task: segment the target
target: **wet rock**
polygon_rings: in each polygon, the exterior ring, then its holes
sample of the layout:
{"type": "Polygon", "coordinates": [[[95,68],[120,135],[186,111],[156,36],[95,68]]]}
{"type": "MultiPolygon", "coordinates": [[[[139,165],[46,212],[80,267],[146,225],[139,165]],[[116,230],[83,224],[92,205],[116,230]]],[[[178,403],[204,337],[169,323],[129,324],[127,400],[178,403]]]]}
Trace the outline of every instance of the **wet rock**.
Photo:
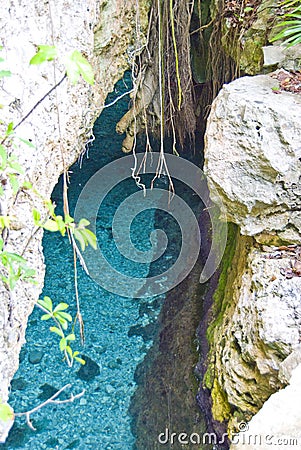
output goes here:
{"type": "Polygon", "coordinates": [[[27,354],[27,349],[24,347],[23,347],[20,352],[19,360],[21,364],[23,362],[27,354]]]}
{"type": "Polygon", "coordinates": [[[108,394],[111,394],[115,392],[115,388],[111,385],[106,385],[105,389],[108,394]]]}
{"type": "Polygon", "coordinates": [[[41,386],[40,385],[40,390],[42,391],[38,396],[39,399],[44,401],[45,400],[49,399],[51,397],[56,393],[59,392],[57,391],[59,390],[52,386],[47,383],[46,383],[41,386]]]}
{"type": "Polygon", "coordinates": [[[113,369],[118,369],[120,365],[117,361],[117,360],[115,361],[110,361],[108,364],[108,368],[113,369]]]}
{"type": "Polygon", "coordinates": [[[52,437],[48,439],[45,443],[48,447],[53,448],[59,445],[59,442],[57,438],[52,438],[52,437]]]}
{"type": "Polygon", "coordinates": [[[13,379],[11,383],[11,387],[12,391],[18,390],[22,390],[26,389],[28,383],[24,380],[25,379],[21,377],[19,378],[13,379]]]}
{"type": "Polygon", "coordinates": [[[133,326],[129,329],[128,334],[129,337],[136,336],[141,336],[145,342],[149,341],[153,339],[157,328],[159,326],[154,322],[147,324],[146,326],[140,325],[133,326]]]}
{"type": "Polygon", "coordinates": [[[65,450],[69,450],[73,449],[78,448],[80,443],[80,439],[77,439],[73,441],[66,446],[68,447],[65,447],[65,450]]]}
{"type": "Polygon", "coordinates": [[[38,350],[32,350],[29,354],[28,359],[31,364],[36,364],[40,363],[44,355],[44,353],[42,351],[38,350]]]}
{"type": "Polygon", "coordinates": [[[86,361],[86,364],[80,367],[80,368],[77,372],[77,376],[81,379],[85,381],[90,381],[100,374],[100,367],[97,363],[87,356],[82,354],[82,358],[86,361]]]}

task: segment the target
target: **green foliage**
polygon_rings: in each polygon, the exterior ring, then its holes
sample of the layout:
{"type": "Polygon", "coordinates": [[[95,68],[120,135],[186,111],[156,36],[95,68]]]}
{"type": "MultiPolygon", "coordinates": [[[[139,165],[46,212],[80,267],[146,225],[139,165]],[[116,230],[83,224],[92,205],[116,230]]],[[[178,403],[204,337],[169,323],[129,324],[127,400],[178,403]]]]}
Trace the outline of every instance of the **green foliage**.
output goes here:
{"type": "Polygon", "coordinates": [[[287,0],[281,4],[287,12],[283,15],[285,20],[278,24],[277,26],[283,29],[270,41],[284,40],[285,47],[291,47],[300,43],[301,43],[301,4],[300,0],[287,0]]]}
{"type": "MultiPolygon", "coordinates": [[[[6,77],[10,77],[11,75],[11,71],[3,69],[0,69],[0,79],[6,77]]],[[[4,58],[0,57],[0,63],[1,63],[5,62],[4,58]]],[[[3,46],[0,46],[0,51],[4,50],[3,49],[3,46]]]]}
{"type": "MultiPolygon", "coordinates": [[[[34,284],[35,282],[34,278],[35,274],[35,270],[29,267],[25,258],[15,253],[9,252],[4,249],[4,244],[3,239],[0,238],[0,261],[2,266],[4,270],[0,275],[0,279],[5,283],[9,290],[13,290],[18,280],[23,280],[34,284]]],[[[2,224],[8,223],[8,217],[1,216],[0,220],[2,224]]]]}
{"type": "Polygon", "coordinates": [[[41,214],[37,209],[33,208],[33,217],[35,225],[43,228],[49,231],[54,232],[59,231],[63,237],[68,232],[73,234],[75,238],[79,243],[83,252],[85,250],[86,246],[91,245],[95,249],[97,248],[96,237],[93,232],[86,228],[91,223],[85,219],[81,219],[79,223],[75,224],[73,219],[70,215],[66,214],[64,218],[60,215],[55,215],[55,207],[51,201],[46,201],[46,206],[49,212],[51,218],[50,218],[45,221],[41,221],[41,214]]]}
{"type": "Polygon", "coordinates": [[[14,414],[13,409],[6,403],[2,403],[0,400],[0,420],[6,422],[14,419],[14,414]]]}
{"type": "MultiPolygon", "coordinates": [[[[94,73],[92,67],[88,61],[78,50],[74,50],[70,55],[64,57],[64,62],[67,75],[73,85],[78,82],[80,76],[82,76],[85,81],[91,85],[95,84],[94,83],[94,73]]],[[[31,58],[30,63],[32,65],[37,65],[41,64],[46,61],[51,61],[58,57],[58,52],[56,46],[43,45],[39,45],[37,53],[31,58]]]]}
{"type": "Polygon", "coordinates": [[[80,74],[86,82],[92,85],[94,84],[94,73],[92,68],[90,64],[84,56],[76,49],[72,54],[65,59],[65,63],[67,75],[72,84],[77,84],[80,74]]]}
{"type": "Polygon", "coordinates": [[[64,353],[65,358],[69,366],[73,366],[74,360],[82,364],[85,364],[85,362],[79,355],[79,351],[73,351],[71,347],[71,342],[76,340],[74,332],[64,334],[67,332],[69,325],[73,320],[71,315],[65,311],[70,307],[67,303],[63,302],[59,303],[54,309],[53,307],[53,303],[50,297],[45,296],[43,300],[38,300],[38,306],[46,313],[42,315],[41,320],[46,320],[53,319],[56,325],[50,327],[50,331],[56,334],[60,337],[59,345],[60,351],[64,353]]]}
{"type": "MultiPolygon", "coordinates": [[[[18,176],[24,173],[22,166],[18,162],[17,157],[13,154],[9,154],[9,147],[13,146],[14,132],[14,127],[11,121],[7,126],[4,135],[1,139],[0,150],[0,172],[2,180],[2,184],[9,180],[14,196],[20,187],[19,184],[18,176]]],[[[4,187],[0,186],[0,196],[3,196],[4,192],[3,188],[4,187]]]]}
{"type": "Polygon", "coordinates": [[[50,61],[54,60],[57,56],[57,50],[55,46],[44,45],[40,45],[39,44],[37,53],[31,58],[30,63],[32,65],[38,65],[44,63],[42,62],[50,61]]]}

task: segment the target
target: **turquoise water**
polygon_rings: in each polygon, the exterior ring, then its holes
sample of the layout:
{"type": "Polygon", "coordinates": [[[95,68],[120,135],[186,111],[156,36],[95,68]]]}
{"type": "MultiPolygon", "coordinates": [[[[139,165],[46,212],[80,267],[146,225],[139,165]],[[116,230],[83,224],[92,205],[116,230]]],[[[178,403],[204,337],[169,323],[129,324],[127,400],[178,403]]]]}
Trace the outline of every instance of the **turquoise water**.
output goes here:
{"type": "MultiPolygon", "coordinates": [[[[143,338],[139,333],[130,333],[131,327],[143,328],[157,317],[161,302],[160,298],[139,300],[119,297],[106,291],[96,284],[79,268],[79,292],[81,303],[81,310],[85,324],[85,344],[82,349],[78,339],[74,346],[93,361],[88,372],[81,379],[78,374],[79,364],[70,369],[62,361],[56,336],[48,331],[49,324],[40,320],[41,312],[36,309],[30,318],[26,337],[27,343],[22,350],[20,367],[14,378],[10,400],[16,411],[21,412],[36,406],[69,382],[73,387],[68,391],[76,394],[85,389],[85,395],[73,403],[46,406],[32,416],[35,432],[29,429],[22,418],[18,418],[7,442],[2,448],[61,449],[69,448],[88,449],[130,449],[134,441],[130,428],[131,419],[127,412],[131,396],[135,390],[134,374],[136,366],[143,358],[151,343],[151,336],[143,338]],[[38,359],[42,356],[41,361],[33,364],[34,358],[38,359]]],[[[82,166],[75,164],[71,169],[71,184],[69,188],[69,196],[71,212],[83,185],[97,169],[111,161],[122,156],[121,147],[122,137],[115,134],[116,121],[127,111],[129,98],[125,98],[112,108],[106,109],[95,125],[94,132],[96,139],[83,161],[82,166]]],[[[51,297],[54,302],[65,301],[71,305],[75,304],[74,285],[73,256],[68,240],[57,235],[46,232],[43,241],[46,265],[47,269],[43,294],[51,297]]],[[[149,265],[123,261],[114,246],[110,228],[110,222],[118,205],[124,197],[138,189],[130,178],[111,192],[99,215],[97,234],[107,251],[107,257],[118,267],[122,266],[125,272],[135,276],[147,276],[149,265]]],[[[133,227],[133,241],[141,249],[150,249],[148,236],[154,227],[154,210],[149,210],[136,220],[133,227]]],[[[53,199],[60,210],[62,185],[60,180],[53,193],[53,199]]],[[[121,81],[115,88],[115,93],[108,98],[108,102],[127,88],[121,81]]]]}
{"type": "MultiPolygon", "coordinates": [[[[86,394],[72,403],[46,406],[31,416],[36,432],[30,429],[23,418],[18,418],[3,449],[80,449],[123,450],[132,448],[135,440],[131,430],[131,419],[128,410],[136,385],[134,378],[135,369],[142,360],[150,347],[156,330],[156,322],[164,296],[140,299],[120,297],[103,289],[87,276],[79,265],[78,283],[81,311],[85,325],[85,345],[81,347],[78,336],[73,348],[81,352],[87,363],[83,371],[78,363],[70,369],[63,361],[58,346],[57,336],[49,332],[49,323],[40,320],[41,312],[36,309],[30,317],[26,338],[27,342],[21,352],[20,367],[13,380],[10,401],[16,412],[26,411],[41,403],[69,382],[72,388],[60,397],[67,398],[70,393],[77,394],[84,389],[86,394]]],[[[85,183],[99,168],[122,156],[121,145],[123,137],[115,133],[115,124],[127,110],[129,99],[125,97],[113,107],[106,109],[96,123],[94,128],[95,140],[81,164],[77,163],[71,168],[71,183],[68,189],[71,215],[75,207],[77,199],[85,183]]],[[[71,305],[75,315],[73,254],[68,239],[46,231],[43,241],[46,266],[45,286],[41,297],[48,294],[55,303],[63,301],[71,305]]],[[[147,276],[151,265],[133,262],[122,257],[115,246],[111,229],[113,216],[119,204],[129,195],[138,189],[130,177],[110,192],[98,214],[97,235],[108,260],[118,269],[135,277],[147,276]]],[[[139,250],[150,250],[149,236],[155,225],[155,209],[149,209],[135,218],[131,231],[132,241],[139,250]]],[[[151,269],[163,271],[173,264],[181,241],[174,236],[171,240],[166,252],[151,269]]],[[[160,219],[165,229],[172,229],[175,233],[179,231],[173,219],[167,214],[161,212],[160,219]]],[[[109,96],[108,103],[128,89],[129,79],[118,83],[113,94],[109,96]]],[[[61,211],[62,183],[61,179],[53,192],[52,198],[57,205],[57,212],[61,211]]],[[[77,327],[76,336],[80,335],[77,327]]]]}

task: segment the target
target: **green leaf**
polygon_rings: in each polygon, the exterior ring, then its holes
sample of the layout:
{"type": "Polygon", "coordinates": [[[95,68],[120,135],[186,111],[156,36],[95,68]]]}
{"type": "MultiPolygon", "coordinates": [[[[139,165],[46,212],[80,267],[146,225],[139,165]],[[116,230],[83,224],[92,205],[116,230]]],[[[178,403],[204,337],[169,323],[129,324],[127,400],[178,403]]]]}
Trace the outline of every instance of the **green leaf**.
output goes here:
{"type": "Polygon", "coordinates": [[[30,61],[30,65],[37,65],[42,63],[46,61],[51,61],[57,57],[57,50],[55,46],[44,45],[40,45],[39,44],[37,53],[32,57],[30,61]]]}
{"type": "Polygon", "coordinates": [[[83,218],[82,218],[78,224],[78,228],[83,228],[89,225],[90,225],[90,223],[87,219],[83,218]]]}
{"type": "Polygon", "coordinates": [[[7,252],[6,251],[6,255],[9,261],[12,262],[16,262],[21,265],[27,264],[26,263],[26,259],[19,255],[15,253],[7,252]]]}
{"type": "Polygon", "coordinates": [[[31,142],[28,140],[21,138],[17,136],[17,139],[28,146],[28,147],[33,148],[35,148],[35,145],[31,142]]]}
{"type": "Polygon", "coordinates": [[[82,230],[76,229],[74,229],[74,236],[76,240],[80,243],[81,249],[83,251],[84,251],[86,246],[86,242],[82,234],[82,230]]]}
{"type": "Polygon", "coordinates": [[[41,215],[39,211],[35,208],[34,207],[32,211],[34,223],[37,226],[41,225],[40,224],[41,215]]]}
{"type": "Polygon", "coordinates": [[[22,188],[27,189],[32,189],[32,183],[28,181],[24,181],[22,187],[22,188]]]}
{"type": "Polygon", "coordinates": [[[55,316],[59,319],[61,318],[62,320],[66,320],[70,322],[72,322],[72,317],[69,313],[63,312],[59,312],[55,313],[55,316]]]}
{"type": "Polygon", "coordinates": [[[67,341],[66,338],[62,338],[60,341],[60,342],[59,346],[61,351],[64,351],[66,348],[68,344],[67,345],[67,341]]]}
{"type": "Polygon", "coordinates": [[[66,303],[61,302],[61,303],[58,304],[55,308],[53,312],[63,311],[67,309],[70,306],[66,303]]]}
{"type": "Polygon", "coordinates": [[[38,302],[39,304],[49,311],[52,312],[52,309],[53,307],[51,298],[47,296],[46,297],[45,295],[43,300],[39,299],[38,302]]]}
{"type": "Polygon", "coordinates": [[[61,337],[62,338],[64,338],[64,334],[58,327],[54,326],[52,326],[51,328],[50,326],[50,331],[55,333],[61,337]]]}
{"type": "Polygon", "coordinates": [[[11,71],[7,70],[0,70],[0,78],[9,77],[11,76],[11,71]]]}
{"type": "Polygon", "coordinates": [[[43,228],[49,231],[54,232],[58,231],[59,229],[58,225],[56,221],[51,219],[48,219],[43,225],[42,224],[43,228]]]}
{"type": "Polygon", "coordinates": [[[45,201],[45,205],[47,208],[51,216],[54,216],[55,215],[54,210],[55,212],[55,206],[51,200],[47,200],[49,201],[45,201]]]}
{"type": "Polygon", "coordinates": [[[96,250],[97,248],[97,240],[96,236],[93,232],[88,229],[86,229],[82,231],[82,233],[84,236],[84,237],[89,244],[90,246],[96,250]]]}
{"type": "Polygon", "coordinates": [[[56,221],[58,227],[58,231],[60,231],[60,232],[64,237],[66,230],[66,226],[64,221],[62,217],[62,216],[59,215],[55,217],[55,221],[56,221]]]}
{"type": "Polygon", "coordinates": [[[65,349],[71,358],[73,359],[73,353],[71,348],[68,344],[65,349]]]}
{"type": "Polygon", "coordinates": [[[0,151],[1,165],[0,167],[3,171],[6,167],[7,163],[7,152],[4,146],[2,145],[0,145],[0,151]]]}
{"type": "Polygon", "coordinates": [[[10,184],[12,188],[13,193],[14,195],[18,192],[19,186],[19,182],[16,175],[14,174],[10,174],[9,172],[8,176],[10,184]]]}
{"type": "Polygon", "coordinates": [[[9,216],[0,216],[0,229],[9,228],[10,223],[11,221],[11,217],[9,216]]]}
{"type": "Polygon", "coordinates": [[[41,316],[41,320],[43,321],[48,320],[53,317],[52,316],[51,314],[45,314],[41,316]]]}
{"type": "Polygon", "coordinates": [[[76,49],[70,56],[65,59],[65,63],[67,75],[70,80],[72,84],[76,84],[78,80],[80,75],[83,77],[86,82],[92,85],[94,84],[94,73],[92,67],[85,57],[76,49]]]}
{"type": "Polygon", "coordinates": [[[244,8],[244,12],[247,13],[251,11],[253,11],[254,8],[249,6],[248,6],[244,8]]]}
{"type": "Polygon", "coordinates": [[[14,127],[13,122],[10,122],[7,127],[6,132],[6,136],[8,136],[12,134],[13,134],[14,130],[14,127]]]}
{"type": "Polygon", "coordinates": [[[58,315],[55,316],[56,318],[59,322],[64,330],[67,330],[68,326],[68,322],[63,318],[58,315]]]}
{"type": "Polygon", "coordinates": [[[16,161],[9,161],[9,167],[15,170],[16,172],[16,173],[20,174],[24,174],[24,170],[22,166],[16,161]]]}
{"type": "Polygon", "coordinates": [[[74,341],[76,339],[74,334],[72,333],[73,334],[68,334],[70,335],[66,336],[66,340],[69,341],[74,341]]]}
{"type": "Polygon", "coordinates": [[[67,215],[66,213],[65,218],[64,220],[65,224],[69,225],[74,222],[74,218],[72,218],[68,213],[67,215]]]}
{"type": "Polygon", "coordinates": [[[74,356],[74,359],[83,365],[87,364],[86,363],[86,361],[85,360],[81,358],[76,356],[75,358],[74,356]]]}
{"type": "Polygon", "coordinates": [[[13,420],[14,416],[14,413],[12,408],[6,403],[0,403],[0,420],[4,421],[5,422],[12,420],[13,420]]]}

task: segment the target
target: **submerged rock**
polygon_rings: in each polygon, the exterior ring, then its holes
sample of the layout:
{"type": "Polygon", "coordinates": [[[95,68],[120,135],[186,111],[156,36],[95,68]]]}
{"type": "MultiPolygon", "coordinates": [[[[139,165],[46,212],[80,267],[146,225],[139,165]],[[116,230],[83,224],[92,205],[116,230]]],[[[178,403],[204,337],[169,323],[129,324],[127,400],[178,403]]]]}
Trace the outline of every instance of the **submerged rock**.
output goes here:
{"type": "Polygon", "coordinates": [[[12,391],[17,390],[22,390],[26,389],[26,388],[28,384],[24,378],[20,377],[18,378],[13,379],[11,383],[11,387],[12,391]]]}
{"type": "Polygon", "coordinates": [[[44,353],[42,351],[38,350],[34,350],[29,353],[28,359],[31,364],[36,364],[40,363],[44,355],[44,353]]]}
{"type": "Polygon", "coordinates": [[[83,380],[85,381],[89,381],[93,380],[96,376],[100,374],[100,367],[97,363],[87,356],[86,355],[82,355],[82,357],[86,362],[84,366],[83,364],[77,372],[78,377],[83,380]]]}
{"type": "Polygon", "coordinates": [[[51,385],[50,385],[47,383],[46,383],[39,387],[42,392],[41,392],[38,397],[41,400],[47,400],[52,397],[52,396],[58,392],[58,389],[57,389],[51,385]]]}

